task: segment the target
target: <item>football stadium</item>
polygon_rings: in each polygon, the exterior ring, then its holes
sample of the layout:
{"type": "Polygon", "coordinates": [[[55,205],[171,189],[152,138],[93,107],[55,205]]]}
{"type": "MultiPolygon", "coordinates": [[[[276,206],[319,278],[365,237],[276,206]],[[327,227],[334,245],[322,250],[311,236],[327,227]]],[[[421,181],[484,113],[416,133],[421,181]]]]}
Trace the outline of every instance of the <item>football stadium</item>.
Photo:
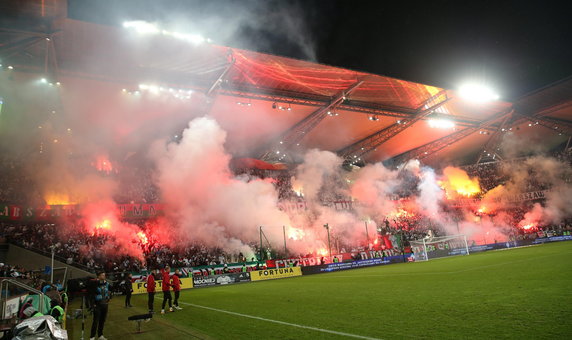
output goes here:
{"type": "Polygon", "coordinates": [[[0,329],[4,339],[351,339],[415,339],[566,338],[572,334],[572,204],[572,78],[568,73],[512,99],[501,96],[489,81],[472,80],[450,89],[324,63],[243,48],[204,35],[180,17],[177,24],[164,20],[146,21],[118,10],[127,20],[110,24],[111,19],[80,20],[73,0],[9,0],[0,2],[0,329]]]}

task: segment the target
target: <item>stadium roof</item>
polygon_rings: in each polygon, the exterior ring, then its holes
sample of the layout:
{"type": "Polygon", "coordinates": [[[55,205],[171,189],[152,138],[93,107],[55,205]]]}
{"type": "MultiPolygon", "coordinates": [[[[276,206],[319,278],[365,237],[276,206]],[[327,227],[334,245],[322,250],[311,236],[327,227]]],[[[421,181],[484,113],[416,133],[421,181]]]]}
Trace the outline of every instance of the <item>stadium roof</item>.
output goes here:
{"type": "MultiPolygon", "coordinates": [[[[463,101],[455,91],[393,78],[288,58],[210,44],[195,45],[168,35],[140,35],[123,28],[98,25],[65,18],[65,9],[55,6],[51,19],[48,14],[43,20],[15,20],[0,29],[0,59],[15,66],[20,71],[53,75],[78,88],[105,87],[135,89],[139,83],[152,83],[167,87],[191,89],[207,94],[212,98],[211,115],[221,117],[221,125],[228,131],[230,149],[236,155],[258,158],[276,151],[293,154],[300,149],[317,148],[339,152],[349,159],[356,158],[362,161],[381,161],[400,155],[402,160],[414,154],[423,158],[435,155],[434,160],[462,163],[475,161],[482,150],[496,144],[502,129],[509,133],[544,136],[550,145],[561,144],[570,133],[572,125],[572,79],[567,79],[519,99],[514,105],[504,101],[476,104],[463,101]],[[453,129],[430,128],[427,119],[443,118],[456,122],[453,129]],[[529,129],[530,119],[541,121],[529,129]],[[233,119],[228,119],[227,111],[234,111],[233,119]],[[282,141],[290,145],[282,148],[282,141]]],[[[106,105],[115,105],[111,99],[102,98],[106,105]]],[[[134,127],[131,134],[146,126],[143,122],[140,127],[134,127]]],[[[52,1],[61,6],[62,1],[52,1]]]]}

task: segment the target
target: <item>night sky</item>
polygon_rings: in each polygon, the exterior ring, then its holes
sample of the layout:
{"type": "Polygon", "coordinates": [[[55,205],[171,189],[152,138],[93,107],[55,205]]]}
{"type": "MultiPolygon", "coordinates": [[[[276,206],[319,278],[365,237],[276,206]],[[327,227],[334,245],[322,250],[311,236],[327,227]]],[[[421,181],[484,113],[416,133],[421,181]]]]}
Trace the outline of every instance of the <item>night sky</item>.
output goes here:
{"type": "Polygon", "coordinates": [[[490,84],[506,100],[512,101],[526,93],[572,75],[572,5],[555,1],[427,1],[423,2],[405,1],[392,2],[380,1],[328,1],[324,0],[286,1],[192,1],[175,0],[167,1],[145,0],[69,0],[69,17],[109,25],[120,25],[123,20],[144,20],[157,22],[164,26],[185,27],[213,39],[214,43],[301,59],[449,88],[457,88],[464,80],[477,79],[490,84]]]}

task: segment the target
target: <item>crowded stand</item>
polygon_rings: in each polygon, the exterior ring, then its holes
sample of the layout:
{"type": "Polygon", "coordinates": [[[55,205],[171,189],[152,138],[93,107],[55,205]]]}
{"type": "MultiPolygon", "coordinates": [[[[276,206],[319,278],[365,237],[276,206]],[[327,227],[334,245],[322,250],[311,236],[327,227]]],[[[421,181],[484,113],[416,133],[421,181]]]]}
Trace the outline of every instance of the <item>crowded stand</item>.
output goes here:
{"type": "Polygon", "coordinates": [[[16,203],[34,202],[40,197],[39,193],[35,188],[33,178],[26,173],[22,163],[8,157],[4,157],[0,156],[0,202],[17,204],[16,203]]]}
{"type": "MultiPolygon", "coordinates": [[[[478,178],[483,194],[500,185],[506,184],[511,175],[510,171],[514,165],[523,164],[529,158],[521,157],[520,158],[481,163],[459,167],[467,172],[469,176],[478,178]]],[[[527,191],[545,190],[549,188],[549,184],[544,181],[542,177],[545,174],[539,173],[530,167],[528,173],[526,187],[527,191]]],[[[565,164],[572,164],[572,147],[563,151],[550,153],[549,156],[565,164]]],[[[570,178],[566,178],[566,182],[570,182],[570,178]]]]}
{"type": "MultiPolygon", "coordinates": [[[[152,230],[145,221],[135,222],[149,237],[147,244],[140,244],[145,257],[141,259],[125,256],[112,259],[102,253],[100,248],[107,242],[106,235],[79,233],[70,233],[63,235],[58,230],[75,230],[76,226],[67,222],[58,222],[51,223],[2,223],[2,235],[11,242],[29,249],[46,253],[53,246],[57,258],[68,264],[78,266],[93,272],[102,269],[110,272],[139,271],[168,264],[174,267],[188,267],[209,266],[260,260],[255,258],[248,259],[242,254],[226,254],[223,249],[210,248],[200,244],[191,244],[182,249],[172,249],[169,245],[160,243],[153,235],[152,230]]],[[[154,203],[160,201],[159,189],[153,184],[153,175],[150,168],[131,166],[98,173],[102,176],[110,177],[119,181],[119,189],[115,197],[116,203],[154,203]]],[[[406,214],[398,216],[388,216],[379,222],[378,237],[387,236],[393,245],[426,237],[430,230],[434,236],[444,235],[444,231],[420,214],[406,214]]],[[[0,166],[2,172],[0,192],[0,200],[5,203],[35,202],[33,196],[39,196],[39,192],[17,162],[2,158],[0,166]],[[24,193],[31,193],[29,197],[22,196],[24,193]]],[[[295,172],[288,170],[274,171],[255,169],[234,169],[235,175],[248,181],[258,178],[271,180],[281,200],[304,201],[303,194],[294,190],[292,180],[295,172]]],[[[509,177],[503,169],[507,164],[524,163],[526,159],[519,159],[484,163],[462,167],[470,177],[478,177],[483,194],[501,184],[505,184],[509,177]]],[[[416,193],[419,179],[407,171],[399,172],[401,186],[394,190],[396,198],[406,198],[416,193]]],[[[345,181],[336,179],[323,187],[317,195],[323,204],[343,200],[352,200],[336,191],[326,190],[330,187],[345,187],[345,181]]],[[[542,181],[542,175],[529,168],[527,190],[544,190],[550,187],[542,181]]],[[[515,226],[524,216],[529,207],[514,206],[504,210],[515,226]]],[[[550,230],[556,233],[561,233],[569,229],[569,222],[554,226],[538,226],[538,230],[550,230]]],[[[339,249],[357,252],[375,245],[357,244],[347,244],[339,249]]],[[[572,153],[568,151],[553,153],[553,157],[570,165],[572,153]]],[[[509,234],[513,237],[520,237],[524,234],[533,234],[516,227],[509,234]]],[[[259,245],[255,243],[250,245],[254,254],[259,254],[259,245]]],[[[464,212],[458,209],[459,220],[464,212]]],[[[312,254],[302,254],[299,256],[308,256],[312,254]]]]}
{"type": "MultiPolygon", "coordinates": [[[[154,174],[150,167],[129,166],[112,172],[98,171],[91,169],[93,173],[110,178],[118,183],[118,189],[113,197],[116,203],[157,203],[161,201],[159,190],[153,180],[154,174]]],[[[23,163],[4,157],[0,161],[0,203],[18,204],[25,203],[33,205],[50,204],[42,196],[41,189],[27,173],[23,163]]],[[[478,177],[483,194],[500,185],[505,185],[510,178],[510,171],[506,167],[524,163],[527,158],[519,158],[469,165],[460,167],[471,177],[478,177]]],[[[271,180],[277,191],[280,200],[298,200],[302,197],[303,193],[295,191],[292,185],[292,178],[296,173],[290,170],[274,171],[255,169],[234,169],[235,175],[248,181],[257,178],[271,180]]],[[[402,198],[409,197],[417,192],[418,178],[407,171],[402,171],[399,175],[402,184],[394,190],[396,196],[402,198]]],[[[529,167],[526,186],[527,191],[545,190],[549,188],[550,184],[543,181],[542,175],[529,167]]],[[[344,200],[351,200],[351,197],[329,190],[322,189],[318,195],[322,203],[344,200]]],[[[551,156],[560,161],[571,165],[572,159],[572,148],[565,151],[552,153],[551,156]]],[[[328,187],[344,187],[345,183],[332,183],[328,187]]]]}
{"type": "MultiPolygon", "coordinates": [[[[107,235],[92,235],[85,233],[65,233],[57,230],[72,230],[76,226],[53,223],[0,223],[0,233],[6,241],[48,256],[53,246],[56,259],[91,272],[103,270],[109,273],[139,272],[168,265],[174,268],[208,267],[207,269],[199,271],[198,275],[208,275],[215,272],[214,268],[235,263],[256,262],[285,255],[265,248],[263,260],[259,259],[260,245],[254,242],[249,245],[256,257],[247,258],[243,253],[231,254],[219,248],[212,248],[199,244],[191,244],[183,248],[173,248],[157,239],[144,223],[140,223],[148,238],[148,242],[138,244],[144,255],[143,259],[130,256],[111,257],[101,250],[108,239],[107,235]]],[[[352,244],[340,243],[337,250],[341,253],[359,253],[366,250],[377,250],[401,253],[412,241],[430,237],[444,236],[446,232],[419,214],[404,214],[386,219],[379,223],[376,236],[368,243],[352,244]],[[388,238],[390,247],[385,243],[376,241],[388,238]]],[[[510,239],[534,239],[548,233],[555,235],[565,235],[572,230],[572,220],[564,220],[561,224],[541,226],[529,231],[516,227],[516,223],[523,218],[527,210],[521,206],[502,211],[512,219],[515,226],[508,233],[510,239]]],[[[19,268],[1,267],[5,276],[16,277],[28,277],[30,273],[19,268]]],[[[288,254],[295,257],[314,257],[320,254],[288,254]]],[[[455,213],[464,214],[459,208],[455,213]]]]}

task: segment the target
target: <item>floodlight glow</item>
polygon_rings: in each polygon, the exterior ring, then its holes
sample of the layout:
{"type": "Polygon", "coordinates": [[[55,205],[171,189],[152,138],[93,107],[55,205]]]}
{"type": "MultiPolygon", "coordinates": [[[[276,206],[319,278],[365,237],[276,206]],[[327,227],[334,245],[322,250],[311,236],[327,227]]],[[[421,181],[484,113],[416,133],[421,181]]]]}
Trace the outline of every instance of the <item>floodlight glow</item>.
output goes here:
{"type": "Polygon", "coordinates": [[[155,94],[159,93],[159,87],[155,85],[150,85],[149,84],[148,89],[151,93],[155,94]]]}
{"type": "Polygon", "coordinates": [[[200,44],[205,42],[206,40],[204,37],[198,34],[190,34],[192,35],[188,35],[187,40],[195,44],[200,44]]]}
{"type": "Polygon", "coordinates": [[[146,34],[155,34],[160,32],[159,28],[154,24],[143,21],[127,21],[123,23],[123,27],[131,29],[134,29],[137,33],[146,34]]]}
{"type": "Polygon", "coordinates": [[[138,33],[143,34],[159,34],[172,37],[181,40],[193,43],[193,44],[198,45],[207,42],[209,43],[212,42],[211,40],[206,38],[199,34],[191,34],[178,32],[174,32],[163,29],[156,25],[155,24],[143,21],[127,21],[123,23],[123,27],[134,30],[138,33]]]}
{"type": "Polygon", "coordinates": [[[499,95],[495,93],[492,89],[482,84],[474,83],[469,83],[462,85],[459,89],[459,93],[461,97],[469,101],[474,102],[482,103],[500,99],[499,98],[499,95]]]}
{"type": "MultiPolygon", "coordinates": [[[[147,92],[153,94],[153,95],[166,94],[170,95],[176,98],[185,99],[190,99],[192,94],[193,94],[193,90],[188,90],[169,88],[153,84],[143,83],[138,85],[139,91],[130,92],[125,89],[121,91],[125,93],[138,95],[142,92],[147,92]]],[[[249,106],[251,104],[244,104],[249,106]]]]}
{"type": "Polygon", "coordinates": [[[444,119],[429,119],[428,122],[429,126],[433,128],[441,128],[446,129],[453,128],[455,127],[455,123],[452,121],[444,119]]]}

